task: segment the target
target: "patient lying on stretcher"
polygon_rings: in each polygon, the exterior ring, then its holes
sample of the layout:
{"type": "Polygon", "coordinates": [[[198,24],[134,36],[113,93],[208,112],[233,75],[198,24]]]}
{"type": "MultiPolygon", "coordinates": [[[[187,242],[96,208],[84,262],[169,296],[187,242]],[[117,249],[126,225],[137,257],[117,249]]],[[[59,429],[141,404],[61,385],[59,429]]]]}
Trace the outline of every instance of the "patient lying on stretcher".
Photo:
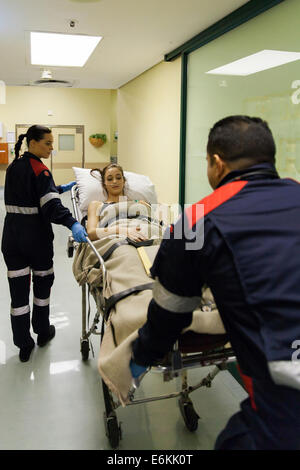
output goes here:
{"type": "Polygon", "coordinates": [[[151,211],[151,207],[146,201],[128,201],[124,193],[124,189],[126,181],[124,175],[122,167],[113,163],[108,165],[102,170],[92,170],[92,174],[98,172],[101,174],[103,186],[107,194],[107,199],[105,202],[93,201],[89,204],[88,213],[87,230],[90,240],[94,241],[111,235],[122,236],[126,237],[136,242],[140,242],[152,237],[159,238],[161,235],[161,230],[157,230],[153,232],[154,227],[149,234],[149,208],[151,211]],[[105,209],[111,204],[117,204],[120,206],[115,209],[117,217],[113,220],[105,217],[105,209]],[[128,206],[130,202],[130,212],[128,206]]]}
{"type": "MultiPolygon", "coordinates": [[[[93,288],[102,287],[105,298],[111,299],[133,288],[133,294],[122,297],[112,306],[100,350],[99,365],[100,374],[109,387],[119,398],[122,403],[126,403],[126,398],[131,379],[129,364],[131,353],[131,344],[137,335],[137,331],[146,321],[148,306],[152,298],[153,279],[147,274],[136,246],[151,240],[158,247],[163,234],[163,228],[158,221],[153,218],[150,204],[144,201],[129,201],[124,195],[125,180],[122,168],[118,165],[110,164],[101,173],[103,185],[107,193],[107,202],[92,201],[89,205],[88,209],[87,232],[95,247],[104,259],[107,272],[105,283],[102,284],[101,271],[95,255],[87,244],[82,244],[75,257],[73,268],[74,275],[80,284],[86,282],[93,288]],[[142,289],[134,291],[137,286],[142,289]],[[124,366],[124,360],[128,367],[124,366]]],[[[189,328],[194,331],[206,333],[221,334],[225,331],[217,310],[213,305],[213,299],[210,293],[206,291],[203,302],[207,306],[193,315],[193,321],[189,328]]]]}
{"type": "MultiPolygon", "coordinates": [[[[107,193],[107,198],[105,202],[93,201],[89,204],[88,211],[87,230],[89,238],[93,241],[95,247],[104,260],[107,273],[103,290],[104,298],[109,298],[124,291],[145,285],[145,289],[141,289],[129,297],[123,298],[111,309],[110,322],[114,331],[114,340],[118,346],[127,336],[142,325],[146,317],[147,307],[150,301],[152,281],[147,274],[136,247],[143,244],[159,245],[163,232],[163,228],[159,221],[154,219],[150,204],[144,201],[130,201],[124,195],[125,180],[122,168],[116,164],[110,164],[102,170],[91,170],[95,172],[100,172],[103,186],[107,193]],[[133,295],[135,300],[132,305],[133,295]]],[[[102,274],[96,257],[88,245],[83,245],[77,250],[73,266],[73,272],[79,284],[88,283],[91,288],[102,287],[102,274]]]]}

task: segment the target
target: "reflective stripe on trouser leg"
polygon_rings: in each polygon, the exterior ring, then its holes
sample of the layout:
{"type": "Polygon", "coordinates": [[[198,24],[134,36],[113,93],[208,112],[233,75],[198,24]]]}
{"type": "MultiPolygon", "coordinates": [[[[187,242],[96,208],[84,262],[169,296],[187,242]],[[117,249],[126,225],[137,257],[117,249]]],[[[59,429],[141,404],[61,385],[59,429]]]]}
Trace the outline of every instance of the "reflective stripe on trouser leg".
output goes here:
{"type": "Polygon", "coordinates": [[[50,322],[49,323],[50,303],[50,296],[51,286],[53,285],[54,277],[53,267],[42,270],[33,270],[33,290],[34,296],[33,301],[32,320],[32,324],[34,332],[38,334],[47,334],[49,330],[50,322]]]}
{"type": "Polygon", "coordinates": [[[8,265],[8,279],[11,297],[11,310],[10,310],[14,344],[19,348],[23,348],[31,344],[30,325],[30,308],[29,303],[30,281],[30,270],[29,266],[18,269],[11,269],[8,265]]]}

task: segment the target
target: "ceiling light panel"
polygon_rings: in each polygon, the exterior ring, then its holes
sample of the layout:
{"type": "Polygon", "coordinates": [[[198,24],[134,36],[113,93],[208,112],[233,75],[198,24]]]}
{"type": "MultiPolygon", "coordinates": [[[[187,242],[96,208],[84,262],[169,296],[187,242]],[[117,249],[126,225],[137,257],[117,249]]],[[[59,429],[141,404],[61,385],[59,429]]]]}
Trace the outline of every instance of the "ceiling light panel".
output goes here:
{"type": "Polygon", "coordinates": [[[220,75],[227,75],[246,76],[265,70],[283,65],[300,59],[300,52],[294,52],[270,50],[263,50],[259,52],[235,61],[207,72],[207,74],[220,75]]]}
{"type": "Polygon", "coordinates": [[[80,67],[84,66],[86,62],[102,38],[103,37],[97,36],[75,35],[52,33],[30,32],[31,52],[31,64],[36,65],[80,67]]]}

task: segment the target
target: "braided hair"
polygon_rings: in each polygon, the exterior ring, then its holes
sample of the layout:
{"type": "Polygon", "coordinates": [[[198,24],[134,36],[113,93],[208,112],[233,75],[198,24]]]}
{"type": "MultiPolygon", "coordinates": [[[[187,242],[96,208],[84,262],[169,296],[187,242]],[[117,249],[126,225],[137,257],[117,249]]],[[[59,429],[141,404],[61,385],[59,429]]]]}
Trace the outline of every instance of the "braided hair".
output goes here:
{"type": "Polygon", "coordinates": [[[20,134],[18,140],[15,145],[15,160],[19,159],[19,155],[23,140],[26,136],[27,147],[29,147],[29,144],[31,140],[39,141],[43,139],[45,133],[51,133],[51,129],[47,127],[39,125],[33,125],[28,129],[26,134],[20,134]]]}

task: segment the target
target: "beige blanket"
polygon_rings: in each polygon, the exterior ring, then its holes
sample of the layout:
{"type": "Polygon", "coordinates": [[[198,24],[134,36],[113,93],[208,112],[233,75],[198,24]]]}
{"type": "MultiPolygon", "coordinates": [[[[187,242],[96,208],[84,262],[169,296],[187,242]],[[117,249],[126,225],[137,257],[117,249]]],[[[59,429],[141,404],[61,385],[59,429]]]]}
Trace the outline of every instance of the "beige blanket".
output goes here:
{"type": "MultiPolygon", "coordinates": [[[[100,350],[98,365],[99,371],[106,384],[124,406],[128,403],[128,394],[132,386],[132,378],[129,367],[131,355],[131,344],[137,336],[137,330],[146,322],[148,306],[152,296],[152,290],[145,290],[133,294],[119,301],[111,311],[106,326],[100,350]]],[[[123,245],[118,247],[105,262],[107,272],[106,281],[103,286],[102,275],[98,259],[88,244],[81,244],[76,252],[73,265],[73,272],[77,282],[81,285],[87,282],[90,286],[91,290],[103,288],[104,297],[108,298],[112,295],[133,287],[154,281],[149,277],[147,273],[136,248],[129,245],[123,245]]],[[[216,334],[223,334],[225,330],[217,310],[208,306],[214,302],[210,292],[207,288],[204,294],[203,302],[206,306],[195,311],[193,315],[193,321],[188,329],[198,332],[216,334]]],[[[95,241],[94,246],[102,256],[116,242],[125,238],[114,236],[95,241]]],[[[159,238],[153,241],[159,249],[159,238]]],[[[149,250],[153,258],[153,245],[149,250]]]]}
{"type": "MultiPolygon", "coordinates": [[[[111,310],[101,345],[98,365],[101,376],[108,386],[117,396],[123,405],[126,402],[132,379],[129,368],[131,350],[130,346],[136,335],[137,330],[145,323],[148,305],[152,297],[152,290],[145,290],[133,294],[119,301],[111,310]]],[[[129,288],[148,283],[153,280],[147,275],[136,248],[132,246],[122,245],[117,248],[105,263],[107,274],[103,294],[105,298],[129,288]]],[[[97,266],[98,260],[95,254],[87,244],[81,244],[76,252],[73,267],[74,276],[79,284],[88,283],[91,289],[102,288],[102,276],[101,269],[97,266]]],[[[97,250],[102,255],[115,243],[122,238],[107,238],[93,242],[97,250]]]]}

